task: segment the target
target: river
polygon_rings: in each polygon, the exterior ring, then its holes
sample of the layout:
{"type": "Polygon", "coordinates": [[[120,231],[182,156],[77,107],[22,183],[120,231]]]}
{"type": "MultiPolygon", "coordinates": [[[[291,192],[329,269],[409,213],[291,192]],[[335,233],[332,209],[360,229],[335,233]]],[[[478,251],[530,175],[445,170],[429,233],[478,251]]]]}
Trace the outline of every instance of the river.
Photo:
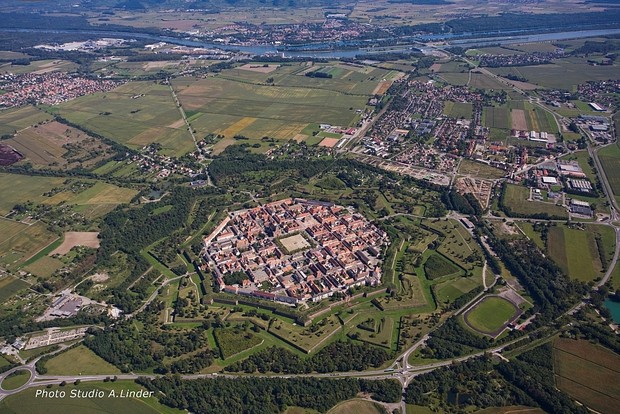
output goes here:
{"type": "Polygon", "coordinates": [[[498,33],[483,33],[474,38],[462,38],[472,34],[454,35],[447,34],[441,35],[432,35],[406,38],[412,42],[407,44],[373,48],[369,47],[351,47],[351,45],[359,45],[360,41],[350,42],[340,42],[332,44],[318,44],[296,45],[294,50],[282,50],[273,45],[230,45],[212,42],[141,33],[113,31],[89,30],[60,30],[38,29],[10,29],[0,28],[1,32],[60,33],[73,33],[97,36],[147,40],[155,42],[164,42],[192,47],[215,48],[227,50],[244,52],[253,55],[279,54],[288,57],[310,57],[330,59],[339,58],[353,58],[358,55],[392,52],[410,51],[415,48],[420,48],[421,43],[432,41],[443,41],[449,46],[455,46],[468,47],[476,45],[524,43],[531,42],[552,41],[620,34],[620,29],[608,29],[569,31],[549,33],[529,34],[514,32],[498,33]],[[332,47],[328,50],[309,50],[312,49],[324,49],[332,47]]]}

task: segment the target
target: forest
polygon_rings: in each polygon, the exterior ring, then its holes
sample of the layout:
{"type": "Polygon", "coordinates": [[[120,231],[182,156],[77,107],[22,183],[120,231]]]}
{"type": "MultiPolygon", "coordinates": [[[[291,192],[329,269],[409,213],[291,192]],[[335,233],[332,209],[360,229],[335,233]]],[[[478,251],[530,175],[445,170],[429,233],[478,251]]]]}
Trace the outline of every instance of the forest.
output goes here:
{"type": "Polygon", "coordinates": [[[327,345],[313,356],[306,359],[300,357],[284,348],[272,347],[254,354],[242,361],[237,362],[227,367],[226,371],[252,373],[257,371],[263,373],[269,372],[291,374],[298,374],[314,372],[324,373],[328,372],[361,371],[371,367],[375,368],[380,366],[392,357],[386,350],[376,347],[341,341],[327,345]]]}
{"type": "Polygon", "coordinates": [[[162,404],[200,414],[248,414],[281,413],[291,406],[314,409],[320,412],[326,412],[337,403],[354,397],[361,392],[369,392],[373,398],[387,402],[398,402],[401,397],[401,386],[396,380],[362,380],[354,378],[340,379],[294,378],[253,378],[243,377],[231,379],[227,378],[189,380],[183,380],[177,376],[153,379],[139,378],[136,382],[157,393],[162,404]]]}

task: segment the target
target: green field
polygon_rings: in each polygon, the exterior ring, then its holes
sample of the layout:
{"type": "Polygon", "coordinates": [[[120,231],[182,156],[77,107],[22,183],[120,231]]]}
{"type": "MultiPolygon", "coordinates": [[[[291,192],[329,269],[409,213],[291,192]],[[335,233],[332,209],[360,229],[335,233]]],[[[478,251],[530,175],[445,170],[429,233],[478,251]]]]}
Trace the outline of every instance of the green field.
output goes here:
{"type": "Polygon", "coordinates": [[[459,166],[458,173],[462,175],[470,175],[476,178],[492,180],[499,179],[506,175],[505,171],[498,168],[493,167],[483,163],[477,162],[467,159],[463,159],[459,166]]]}
{"type": "Polygon", "coordinates": [[[9,238],[0,241],[0,264],[4,264],[8,267],[14,268],[24,263],[29,258],[51,243],[59,237],[50,232],[47,227],[43,222],[37,222],[28,226],[18,233],[9,238]]]}
{"type": "Polygon", "coordinates": [[[437,300],[443,303],[450,303],[464,294],[469,292],[481,284],[481,280],[477,281],[472,278],[467,278],[463,277],[441,283],[434,286],[437,300]]]}
{"type": "Polygon", "coordinates": [[[510,112],[507,107],[487,107],[489,106],[483,108],[482,121],[484,126],[492,128],[502,129],[507,131],[508,134],[511,127],[511,121],[510,112]]]}
{"type": "Polygon", "coordinates": [[[368,318],[364,315],[356,319],[357,323],[359,320],[358,328],[353,331],[352,336],[356,339],[387,348],[391,348],[394,328],[394,320],[388,317],[372,318],[368,318]],[[360,324],[366,327],[366,329],[360,328],[360,324]]]}
{"type": "Polygon", "coordinates": [[[328,343],[328,341],[336,336],[338,331],[342,328],[338,318],[334,315],[332,315],[315,323],[311,326],[307,327],[300,326],[280,319],[276,319],[269,328],[269,332],[293,346],[304,352],[310,353],[328,343]]]}
{"type": "Polygon", "coordinates": [[[328,414],[347,414],[351,413],[360,414],[383,414],[384,412],[382,408],[378,408],[378,404],[371,401],[363,400],[350,400],[338,404],[334,407],[328,411],[328,414]]]}
{"type": "Polygon", "coordinates": [[[455,276],[461,274],[462,270],[456,266],[449,260],[443,256],[439,254],[431,254],[428,258],[424,264],[424,271],[427,279],[432,280],[440,278],[446,276],[455,276]]]}
{"type": "Polygon", "coordinates": [[[478,303],[469,311],[464,314],[464,318],[467,324],[474,329],[482,333],[489,334],[494,334],[504,326],[515,314],[517,310],[513,304],[507,300],[497,296],[488,296],[478,303]]]}
{"type": "Polygon", "coordinates": [[[115,382],[96,382],[82,383],[77,386],[69,384],[64,387],[54,386],[48,391],[65,390],[65,398],[47,398],[43,404],[41,397],[35,397],[36,389],[30,388],[15,395],[8,396],[0,402],[0,412],[7,414],[73,414],[90,413],[113,414],[123,413],[142,414],[180,414],[186,412],[162,405],[154,396],[141,399],[135,398],[119,398],[120,391],[137,391],[143,388],[131,381],[117,381],[115,382]],[[104,398],[70,398],[71,393],[75,388],[86,392],[90,390],[99,390],[104,391],[104,398]],[[113,389],[117,398],[109,396],[113,389]]]}
{"type": "Polygon", "coordinates": [[[10,275],[0,279],[0,302],[4,302],[16,293],[21,290],[29,287],[29,284],[10,275]]]}
{"type": "Polygon", "coordinates": [[[501,76],[512,74],[527,79],[529,83],[533,83],[542,87],[557,89],[575,91],[578,84],[584,83],[589,80],[606,80],[614,78],[617,71],[617,66],[594,66],[590,65],[586,62],[587,58],[572,57],[568,58],[555,60],[553,64],[520,67],[500,68],[489,68],[490,71],[501,76]]]}
{"type": "Polygon", "coordinates": [[[22,386],[27,383],[31,375],[29,371],[23,370],[19,370],[12,373],[5,378],[1,385],[3,389],[8,390],[13,390],[18,388],[22,386]]]}
{"type": "Polygon", "coordinates": [[[15,132],[41,122],[51,119],[50,115],[32,106],[25,106],[18,108],[5,110],[0,113],[0,135],[10,134],[14,134],[15,132]]]}
{"type": "Polygon", "coordinates": [[[510,184],[506,184],[506,188],[502,195],[504,205],[510,208],[514,214],[519,214],[527,216],[538,214],[546,214],[563,218],[568,218],[568,214],[565,208],[551,203],[535,201],[528,201],[529,193],[529,189],[523,186],[510,184]]]}
{"type": "Polygon", "coordinates": [[[61,186],[65,179],[61,178],[43,177],[0,173],[0,214],[5,215],[12,209],[15,204],[22,203],[29,201],[40,203],[48,199],[42,194],[55,187],[61,186]],[[20,191],[16,191],[17,187],[20,191]]]}
{"type": "Polygon", "coordinates": [[[174,101],[169,87],[151,82],[130,82],[109,92],[84,96],[50,108],[49,110],[88,130],[95,132],[105,137],[134,148],[139,148],[153,142],[159,142],[166,153],[179,156],[188,152],[194,148],[194,144],[180,113],[174,101]]]}
{"type": "Polygon", "coordinates": [[[620,405],[620,356],[607,349],[584,340],[556,339],[554,342],[553,357],[555,377],[557,387],[588,407],[602,413],[615,413],[620,405]]]}
{"type": "Polygon", "coordinates": [[[89,349],[82,345],[55,356],[45,363],[47,370],[47,375],[109,375],[120,374],[120,370],[95,354],[89,349]]]}
{"type": "Polygon", "coordinates": [[[222,359],[226,359],[239,353],[258,345],[262,342],[261,338],[253,333],[248,329],[244,329],[240,326],[235,327],[214,330],[214,336],[218,345],[222,359]]]}
{"type": "Polygon", "coordinates": [[[588,231],[568,228],[564,226],[555,226],[549,229],[547,245],[547,250],[549,255],[558,265],[564,272],[572,278],[585,282],[591,281],[600,276],[602,268],[593,231],[588,231]]]}
{"type": "Polygon", "coordinates": [[[444,114],[454,118],[461,118],[470,119],[472,115],[473,110],[472,108],[472,104],[468,103],[455,102],[449,101],[445,101],[444,114]]]}
{"type": "Polygon", "coordinates": [[[620,196],[620,175],[616,173],[620,170],[620,149],[617,145],[613,144],[601,149],[598,153],[601,163],[608,181],[617,200],[620,196]]]}

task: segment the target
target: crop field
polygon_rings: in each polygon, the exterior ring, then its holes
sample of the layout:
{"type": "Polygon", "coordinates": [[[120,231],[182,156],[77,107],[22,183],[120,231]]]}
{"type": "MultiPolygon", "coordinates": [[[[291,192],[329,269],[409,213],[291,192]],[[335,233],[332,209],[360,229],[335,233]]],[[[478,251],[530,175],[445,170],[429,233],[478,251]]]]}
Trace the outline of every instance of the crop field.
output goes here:
{"type": "Polygon", "coordinates": [[[517,214],[530,215],[535,214],[546,213],[550,215],[566,218],[568,217],[568,213],[563,207],[550,203],[535,201],[528,201],[529,193],[529,189],[523,186],[508,184],[502,196],[504,204],[510,207],[513,212],[517,214]]]}
{"type": "Polygon", "coordinates": [[[36,276],[46,278],[50,277],[54,272],[64,266],[63,262],[57,259],[46,256],[44,256],[31,263],[23,267],[23,270],[31,273],[36,276]]]}
{"type": "Polygon", "coordinates": [[[136,190],[114,186],[114,185],[101,182],[97,182],[95,185],[77,195],[68,201],[69,204],[86,205],[117,204],[128,203],[137,192],[136,190]]]}
{"type": "Polygon", "coordinates": [[[620,196],[620,175],[616,173],[620,170],[620,148],[616,145],[611,145],[604,148],[599,151],[599,157],[607,178],[614,194],[618,200],[620,196]]]}
{"type": "Polygon", "coordinates": [[[511,128],[511,123],[510,112],[507,108],[503,107],[483,107],[482,121],[484,126],[492,128],[504,129],[507,130],[511,128]]]}
{"type": "Polygon", "coordinates": [[[562,270],[572,278],[585,282],[593,280],[601,275],[600,272],[602,268],[593,232],[568,228],[564,226],[555,226],[549,230],[547,247],[548,245],[548,254],[558,265],[562,270]]]}
{"type": "Polygon", "coordinates": [[[156,397],[150,397],[142,399],[132,398],[119,398],[121,390],[125,392],[143,390],[144,388],[132,381],[117,381],[113,382],[94,382],[82,383],[77,386],[68,383],[65,387],[54,386],[50,391],[64,390],[65,398],[48,398],[43,405],[41,399],[35,396],[37,388],[30,388],[14,395],[9,396],[0,402],[0,412],[7,414],[18,414],[26,412],[33,414],[68,414],[91,413],[111,414],[128,412],[138,414],[181,414],[186,411],[170,408],[160,403],[156,397]],[[92,390],[101,390],[105,392],[106,397],[114,390],[116,398],[70,398],[72,389],[79,389],[85,392],[92,390]]]}
{"type": "Polygon", "coordinates": [[[479,332],[490,335],[496,336],[506,323],[516,315],[518,311],[517,307],[506,299],[496,296],[489,296],[485,298],[464,314],[464,319],[468,326],[479,332]]]}
{"type": "Polygon", "coordinates": [[[48,109],[52,112],[57,113],[64,118],[89,130],[128,146],[138,148],[153,142],[159,142],[167,153],[174,155],[182,155],[189,151],[193,148],[193,141],[183,122],[179,122],[181,115],[175,104],[169,86],[148,82],[129,82],[109,92],[84,96],[48,109]]]}
{"type": "Polygon", "coordinates": [[[86,168],[114,154],[108,145],[82,132],[61,123],[54,121],[22,130],[13,138],[5,142],[17,150],[36,166],[42,166],[65,169],[80,166],[86,168]]]}
{"type": "Polygon", "coordinates": [[[81,345],[55,356],[45,363],[48,375],[111,375],[120,374],[120,370],[113,365],[105,361],[85,346],[81,345]]]}
{"type": "Polygon", "coordinates": [[[488,75],[482,73],[476,72],[471,72],[471,80],[468,86],[475,88],[483,89],[502,90],[508,90],[513,88],[500,82],[494,78],[488,75]]]}
{"type": "Polygon", "coordinates": [[[317,349],[328,342],[330,338],[340,330],[341,326],[336,316],[332,315],[308,327],[304,327],[287,322],[280,319],[276,319],[269,328],[269,332],[293,346],[305,352],[310,353],[317,349]]]}
{"type": "Polygon", "coordinates": [[[214,337],[219,348],[222,359],[226,359],[239,353],[258,345],[262,342],[261,338],[248,330],[245,330],[241,327],[231,327],[233,328],[217,329],[214,330],[214,337]]]}
{"type": "Polygon", "coordinates": [[[577,340],[557,338],[553,344],[553,358],[556,383],[557,387],[588,407],[602,413],[612,413],[617,411],[617,407],[620,406],[620,356],[607,349],[584,340],[577,340]]]}
{"type": "MultiPolygon", "coordinates": [[[[225,136],[214,147],[214,152],[218,153],[228,146],[237,142],[234,136],[243,136],[250,139],[245,142],[251,145],[258,144],[266,148],[260,138],[269,137],[281,140],[296,139],[310,141],[311,134],[303,133],[309,124],[326,123],[339,126],[348,126],[356,122],[358,116],[356,109],[364,110],[369,95],[379,82],[372,81],[371,90],[365,94],[354,94],[348,91],[342,92],[333,85],[313,89],[308,83],[317,82],[317,79],[290,73],[295,67],[280,68],[267,75],[236,69],[230,70],[221,76],[204,79],[182,78],[172,83],[185,110],[192,128],[196,130],[198,137],[213,133],[225,136]],[[275,78],[274,85],[258,83],[256,79],[246,79],[258,76],[267,76],[275,78]]],[[[296,70],[305,70],[302,65],[296,70]]],[[[385,76],[389,71],[381,71],[385,76]]],[[[333,79],[320,79],[327,82],[333,79]]],[[[351,71],[354,75],[360,73],[351,71]]]]}
{"type": "Polygon", "coordinates": [[[0,301],[3,302],[7,300],[17,292],[30,286],[29,284],[21,280],[9,275],[8,275],[0,279],[0,301]]]}
{"type": "Polygon", "coordinates": [[[27,65],[10,65],[2,66],[2,70],[16,74],[33,73],[41,74],[51,72],[56,72],[60,71],[65,72],[72,71],[76,69],[78,65],[70,61],[54,59],[56,60],[36,60],[32,61],[27,65]]]}
{"type": "Polygon", "coordinates": [[[461,118],[470,119],[472,115],[473,110],[472,108],[472,104],[468,103],[455,102],[449,101],[445,101],[444,114],[454,118],[461,118]]]}
{"type": "Polygon", "coordinates": [[[32,106],[25,106],[17,109],[8,109],[0,112],[0,135],[11,134],[38,123],[51,119],[50,115],[32,106]]]}
{"type": "Polygon", "coordinates": [[[48,231],[46,225],[40,221],[35,224],[28,226],[18,233],[9,238],[0,240],[0,264],[13,268],[20,265],[32,256],[59,237],[48,231]]]}

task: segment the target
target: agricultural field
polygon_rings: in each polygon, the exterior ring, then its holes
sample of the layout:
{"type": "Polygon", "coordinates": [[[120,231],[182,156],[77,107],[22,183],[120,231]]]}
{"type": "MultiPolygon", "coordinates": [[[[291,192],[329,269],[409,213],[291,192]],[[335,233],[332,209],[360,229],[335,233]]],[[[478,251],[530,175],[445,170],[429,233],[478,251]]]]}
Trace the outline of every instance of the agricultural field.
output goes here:
{"type": "Polygon", "coordinates": [[[489,90],[511,90],[512,87],[500,82],[494,78],[486,74],[479,72],[472,71],[470,81],[468,87],[489,90]]]}
{"type": "Polygon", "coordinates": [[[456,118],[461,118],[470,119],[472,115],[473,110],[472,108],[472,104],[468,103],[454,102],[450,101],[446,101],[444,108],[444,114],[451,117],[456,118]]]}
{"type": "Polygon", "coordinates": [[[45,224],[41,222],[37,222],[24,228],[19,232],[9,238],[0,240],[0,264],[13,269],[17,267],[58,238],[58,236],[50,232],[45,224]]]}
{"type": "Polygon", "coordinates": [[[615,65],[609,66],[593,66],[587,63],[587,58],[573,57],[555,60],[552,64],[519,67],[499,68],[487,68],[495,74],[503,76],[510,74],[525,78],[529,82],[544,88],[548,88],[575,91],[578,84],[584,83],[589,80],[606,80],[614,78],[617,68],[615,65]]]}
{"type": "Polygon", "coordinates": [[[59,105],[47,108],[51,113],[55,113],[87,130],[92,131],[129,147],[137,149],[154,142],[160,143],[165,154],[180,156],[194,149],[194,143],[175,103],[169,86],[150,82],[130,82],[108,92],[84,96],[59,105]]]}
{"type": "Polygon", "coordinates": [[[497,336],[507,322],[513,318],[519,311],[517,307],[507,300],[498,296],[487,296],[479,302],[471,309],[464,314],[465,323],[471,328],[481,333],[493,336],[497,336]]]}
{"type": "Polygon", "coordinates": [[[528,201],[530,190],[526,187],[518,185],[506,184],[506,187],[502,195],[503,199],[503,204],[511,209],[514,214],[525,215],[525,216],[537,214],[547,214],[551,216],[556,216],[564,218],[568,218],[568,212],[562,207],[548,202],[532,201],[528,201]]]}
{"type": "Polygon", "coordinates": [[[0,412],[7,414],[17,414],[25,412],[33,414],[63,414],[95,412],[102,413],[111,413],[129,412],[137,414],[182,414],[184,411],[168,407],[160,403],[156,397],[150,397],[142,399],[132,398],[118,398],[121,391],[136,391],[145,389],[132,381],[117,381],[113,382],[94,382],[82,383],[77,386],[68,383],[65,387],[54,386],[49,391],[63,390],[67,395],[63,398],[52,398],[46,399],[45,404],[41,404],[41,399],[34,396],[37,388],[30,388],[14,395],[9,396],[0,402],[0,412]],[[117,398],[69,398],[72,389],[79,389],[84,392],[91,390],[102,390],[108,395],[113,390],[117,398]]]}
{"type": "Polygon", "coordinates": [[[492,107],[486,106],[483,108],[482,121],[483,125],[487,127],[500,129],[505,130],[507,135],[511,132],[508,131],[511,129],[511,122],[510,111],[505,107],[492,107]]]}
{"type": "Polygon", "coordinates": [[[120,374],[120,370],[113,365],[105,361],[83,345],[80,345],[75,348],[73,348],[56,356],[45,362],[45,367],[48,375],[111,375],[120,374]]]}
{"type": "Polygon", "coordinates": [[[67,72],[74,71],[79,66],[75,63],[70,61],[56,59],[52,60],[35,60],[26,65],[14,65],[12,64],[0,65],[0,70],[3,72],[10,72],[14,74],[19,74],[30,73],[41,74],[51,72],[67,72]]]}
{"type": "Polygon", "coordinates": [[[620,170],[620,148],[616,145],[609,145],[602,149],[598,152],[601,163],[616,199],[620,199],[620,177],[616,172],[620,170]]]}
{"type": "Polygon", "coordinates": [[[45,122],[51,119],[50,115],[32,106],[26,106],[18,108],[4,110],[0,112],[0,136],[8,134],[11,135],[23,129],[39,123],[45,122]]]}
{"type": "Polygon", "coordinates": [[[585,282],[591,281],[601,276],[602,266],[593,232],[577,229],[569,228],[565,226],[555,226],[549,229],[547,247],[548,254],[558,265],[564,272],[572,278],[585,282]]]}
{"type": "Polygon", "coordinates": [[[558,338],[553,342],[553,357],[555,377],[557,387],[588,407],[602,413],[612,413],[617,412],[617,408],[620,404],[620,356],[607,349],[584,340],[577,340],[558,338]]]}
{"type": "Polygon", "coordinates": [[[64,178],[42,177],[0,173],[0,215],[5,215],[10,212],[16,204],[31,201],[35,203],[41,203],[47,199],[43,194],[55,187],[63,186],[64,178]],[[21,191],[14,191],[17,187],[21,191]]]}
{"type": "Polygon", "coordinates": [[[53,121],[19,131],[14,138],[4,141],[26,157],[26,161],[30,162],[36,167],[45,167],[53,169],[70,169],[78,167],[88,168],[112,156],[114,152],[110,146],[80,131],[58,122],[53,121]]]}
{"type": "Polygon", "coordinates": [[[0,302],[4,302],[16,293],[23,289],[27,288],[31,285],[21,280],[9,275],[7,275],[0,279],[0,302]]]}

